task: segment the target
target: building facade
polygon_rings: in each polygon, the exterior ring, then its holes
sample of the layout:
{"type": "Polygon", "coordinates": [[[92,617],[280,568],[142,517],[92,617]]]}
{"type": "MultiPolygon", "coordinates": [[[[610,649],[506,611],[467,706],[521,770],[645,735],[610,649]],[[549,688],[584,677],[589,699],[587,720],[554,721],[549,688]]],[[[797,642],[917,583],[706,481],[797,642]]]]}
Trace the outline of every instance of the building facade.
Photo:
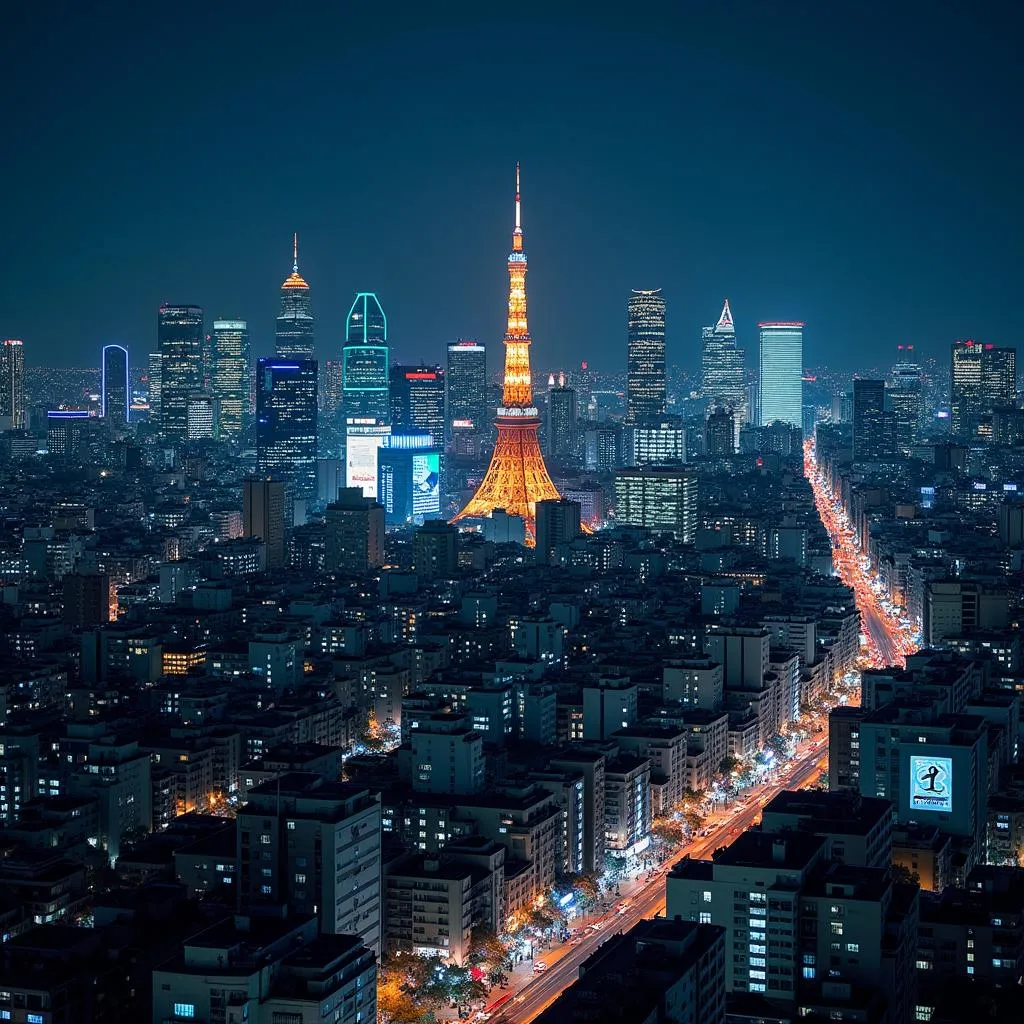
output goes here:
{"type": "Polygon", "coordinates": [[[257,363],[256,386],[256,428],[257,470],[260,475],[275,475],[292,481],[296,494],[305,497],[315,497],[317,490],[317,364],[315,360],[284,361],[274,358],[260,358],[257,363]]]}
{"type": "Polygon", "coordinates": [[[158,338],[161,374],[160,399],[160,424],[164,434],[184,440],[187,434],[188,401],[190,397],[203,391],[204,324],[203,309],[193,305],[167,305],[160,306],[158,317],[158,338]]]}
{"type": "Polygon", "coordinates": [[[760,402],[760,425],[766,426],[778,421],[798,427],[802,426],[803,365],[803,322],[763,322],[759,324],[760,336],[759,386],[760,402]]]}
{"type": "Polygon", "coordinates": [[[627,304],[627,421],[642,422],[648,418],[663,416],[666,410],[665,303],[660,289],[648,290],[633,290],[627,304]]]}
{"type": "Polygon", "coordinates": [[[128,349],[119,345],[106,345],[102,349],[101,386],[101,414],[110,425],[123,426],[127,425],[130,415],[130,375],[128,349]]]}
{"type": "Polygon", "coordinates": [[[214,320],[211,341],[211,348],[213,363],[211,375],[211,395],[217,400],[219,408],[219,436],[226,441],[240,438],[250,411],[250,347],[246,320],[214,320]]]}

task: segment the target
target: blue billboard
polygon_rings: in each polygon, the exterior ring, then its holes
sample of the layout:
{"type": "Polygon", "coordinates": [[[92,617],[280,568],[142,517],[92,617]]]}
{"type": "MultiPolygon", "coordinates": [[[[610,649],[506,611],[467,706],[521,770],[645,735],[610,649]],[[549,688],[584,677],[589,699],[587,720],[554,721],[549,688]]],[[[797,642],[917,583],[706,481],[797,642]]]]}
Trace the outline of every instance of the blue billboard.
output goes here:
{"type": "Polygon", "coordinates": [[[952,813],[952,759],[948,757],[939,757],[916,755],[910,755],[910,811],[933,811],[945,813],[952,813]]]}
{"type": "Polygon", "coordinates": [[[440,454],[435,451],[413,453],[412,462],[412,511],[414,517],[440,513],[440,454]]]}

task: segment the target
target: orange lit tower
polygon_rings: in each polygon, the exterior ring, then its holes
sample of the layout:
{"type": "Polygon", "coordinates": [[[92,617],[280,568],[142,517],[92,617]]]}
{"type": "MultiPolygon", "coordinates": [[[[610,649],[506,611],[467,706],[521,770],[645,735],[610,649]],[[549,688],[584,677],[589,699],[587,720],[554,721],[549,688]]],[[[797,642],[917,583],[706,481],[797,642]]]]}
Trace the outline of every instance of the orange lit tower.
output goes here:
{"type": "Polygon", "coordinates": [[[504,339],[505,357],[502,403],[496,411],[497,438],[489,468],[473,497],[452,521],[489,517],[496,508],[525,519],[527,545],[535,544],[535,509],[537,501],[561,498],[548,473],[538,440],[539,416],[533,401],[525,283],[527,260],[523,247],[519,171],[517,163],[516,174],[515,217],[512,251],[508,256],[509,290],[507,332],[504,339]]]}

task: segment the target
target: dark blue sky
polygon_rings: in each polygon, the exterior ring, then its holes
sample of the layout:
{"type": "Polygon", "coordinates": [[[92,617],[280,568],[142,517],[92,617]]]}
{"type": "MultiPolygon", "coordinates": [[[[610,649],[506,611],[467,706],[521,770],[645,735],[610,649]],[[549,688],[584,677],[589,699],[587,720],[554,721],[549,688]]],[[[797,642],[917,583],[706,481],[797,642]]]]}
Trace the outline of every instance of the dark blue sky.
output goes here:
{"type": "Polygon", "coordinates": [[[301,232],[301,270],[313,288],[320,358],[337,357],[352,295],[375,289],[387,311],[394,357],[440,359],[447,339],[473,335],[496,347],[502,337],[515,160],[522,160],[530,319],[537,365],[624,366],[625,300],[631,286],[665,288],[670,360],[695,365],[701,324],[716,320],[723,296],[730,297],[741,341],[754,353],[757,319],[806,319],[807,363],[830,361],[840,368],[885,360],[899,340],[944,355],[955,336],[1015,344],[1023,269],[1020,3],[721,2],[661,4],[245,3],[80,4],[66,0],[50,5],[18,4],[6,16],[0,47],[4,194],[0,335],[23,337],[31,364],[96,365],[102,343],[127,342],[137,363],[154,345],[156,309],[162,300],[200,303],[208,315],[248,318],[256,355],[271,348],[279,284],[289,269],[291,231],[301,232]]]}

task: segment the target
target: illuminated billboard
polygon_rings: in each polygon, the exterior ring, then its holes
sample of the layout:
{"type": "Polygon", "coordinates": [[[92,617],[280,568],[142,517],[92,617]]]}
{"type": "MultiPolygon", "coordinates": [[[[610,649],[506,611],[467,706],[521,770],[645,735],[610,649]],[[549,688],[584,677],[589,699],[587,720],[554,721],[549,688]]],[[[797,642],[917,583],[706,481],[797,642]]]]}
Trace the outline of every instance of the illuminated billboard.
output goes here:
{"type": "Polygon", "coordinates": [[[439,453],[434,451],[415,453],[412,458],[412,509],[414,517],[440,513],[440,476],[439,453]]]}
{"type": "Polygon", "coordinates": [[[364,497],[377,499],[377,485],[378,453],[383,441],[382,435],[357,434],[349,433],[347,437],[346,450],[346,487],[361,487],[364,497]]]}
{"type": "Polygon", "coordinates": [[[910,755],[910,811],[932,811],[946,813],[952,813],[952,760],[948,757],[937,757],[918,755],[910,755]]]}

